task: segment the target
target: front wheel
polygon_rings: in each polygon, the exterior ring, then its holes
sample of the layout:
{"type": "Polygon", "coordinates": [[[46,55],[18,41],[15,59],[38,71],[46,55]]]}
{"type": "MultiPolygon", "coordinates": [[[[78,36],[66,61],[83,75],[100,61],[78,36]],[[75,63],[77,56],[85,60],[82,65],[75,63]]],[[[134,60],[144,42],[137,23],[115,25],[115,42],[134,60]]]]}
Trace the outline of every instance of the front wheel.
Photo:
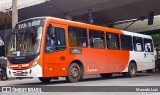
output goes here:
{"type": "Polygon", "coordinates": [[[83,74],[80,67],[77,63],[72,63],[69,67],[68,72],[68,76],[66,78],[67,81],[73,83],[73,82],[77,82],[83,79],[83,74]]]}
{"type": "Polygon", "coordinates": [[[44,83],[46,83],[50,82],[52,78],[47,78],[39,77],[39,80],[44,83]]]}
{"type": "Polygon", "coordinates": [[[8,80],[8,78],[6,74],[2,74],[1,77],[2,82],[3,81],[8,80]]]}

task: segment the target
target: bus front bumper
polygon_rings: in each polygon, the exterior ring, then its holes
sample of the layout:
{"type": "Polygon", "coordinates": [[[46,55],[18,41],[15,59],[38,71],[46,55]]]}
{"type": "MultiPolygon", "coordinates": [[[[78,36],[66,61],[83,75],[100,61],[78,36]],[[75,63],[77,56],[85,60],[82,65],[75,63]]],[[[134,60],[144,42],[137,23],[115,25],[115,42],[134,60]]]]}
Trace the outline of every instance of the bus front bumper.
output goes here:
{"type": "Polygon", "coordinates": [[[33,77],[42,77],[42,67],[41,66],[37,64],[37,65],[31,68],[24,70],[14,70],[7,67],[7,77],[10,77],[8,78],[13,77],[19,78],[17,77],[23,78],[23,77],[27,78],[28,76],[28,78],[33,77]]]}

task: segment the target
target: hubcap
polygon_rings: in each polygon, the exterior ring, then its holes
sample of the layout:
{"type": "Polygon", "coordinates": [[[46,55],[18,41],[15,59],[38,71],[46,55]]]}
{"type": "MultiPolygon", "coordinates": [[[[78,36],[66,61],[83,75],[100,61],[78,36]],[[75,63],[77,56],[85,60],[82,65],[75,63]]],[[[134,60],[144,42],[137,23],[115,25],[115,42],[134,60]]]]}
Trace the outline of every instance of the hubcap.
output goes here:
{"type": "Polygon", "coordinates": [[[134,75],[136,71],[134,67],[132,67],[131,70],[132,75],[134,75]]]}
{"type": "Polygon", "coordinates": [[[79,73],[77,68],[75,67],[74,66],[71,70],[71,76],[75,78],[77,77],[79,73]]]}

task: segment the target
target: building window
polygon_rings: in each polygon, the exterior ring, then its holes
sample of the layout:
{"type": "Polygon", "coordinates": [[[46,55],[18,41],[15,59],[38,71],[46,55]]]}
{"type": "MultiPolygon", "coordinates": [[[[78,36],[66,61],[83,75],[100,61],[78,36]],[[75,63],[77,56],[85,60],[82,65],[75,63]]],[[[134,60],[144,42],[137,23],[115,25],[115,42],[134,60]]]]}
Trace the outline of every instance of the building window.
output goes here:
{"type": "Polygon", "coordinates": [[[138,37],[133,37],[134,49],[136,51],[142,52],[144,50],[143,47],[143,42],[142,38],[138,37]]]}
{"type": "Polygon", "coordinates": [[[106,33],[107,47],[108,49],[119,50],[120,48],[119,39],[119,35],[114,33],[106,33]]]}
{"type": "Polygon", "coordinates": [[[87,35],[87,29],[75,27],[71,27],[71,26],[68,28],[69,32],[68,30],[69,36],[69,45],[73,47],[75,46],[86,47],[88,46],[87,35]]]}
{"type": "Polygon", "coordinates": [[[90,41],[90,46],[94,48],[105,48],[104,39],[104,32],[95,30],[91,30],[89,31],[90,41]]]}
{"type": "Polygon", "coordinates": [[[132,41],[132,37],[127,35],[121,35],[121,46],[122,50],[127,50],[132,51],[133,50],[132,41]]]}
{"type": "Polygon", "coordinates": [[[144,39],[144,47],[146,52],[153,52],[153,47],[152,40],[150,39],[144,39]]]}

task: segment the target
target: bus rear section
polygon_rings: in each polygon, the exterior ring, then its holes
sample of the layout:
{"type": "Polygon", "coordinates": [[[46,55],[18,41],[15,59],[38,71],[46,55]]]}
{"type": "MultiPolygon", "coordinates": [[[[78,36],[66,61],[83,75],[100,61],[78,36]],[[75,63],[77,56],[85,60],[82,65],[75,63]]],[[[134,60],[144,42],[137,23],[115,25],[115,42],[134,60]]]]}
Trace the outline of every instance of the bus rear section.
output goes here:
{"type": "MultiPolygon", "coordinates": [[[[126,39],[121,39],[122,42],[124,40],[131,41],[127,43],[132,43],[132,47],[130,51],[130,55],[129,60],[130,63],[134,63],[135,64],[137,68],[137,72],[145,71],[149,72],[153,72],[155,68],[155,60],[154,49],[152,37],[147,35],[143,35],[141,34],[135,33],[124,31],[123,30],[124,36],[122,36],[126,39]]],[[[128,72],[128,68],[127,68],[122,72],[128,72]]],[[[129,68],[129,63],[128,66],[129,68]]]]}
{"type": "Polygon", "coordinates": [[[132,77],[136,76],[137,71],[148,70],[152,70],[154,65],[152,52],[153,46],[151,37],[135,33],[132,33],[114,29],[108,28],[92,25],[70,21],[51,17],[47,17],[45,18],[34,18],[27,20],[18,23],[16,27],[8,47],[9,48],[7,73],[8,77],[16,77],[20,78],[29,77],[38,77],[40,81],[45,82],[49,82],[53,78],[61,77],[65,77],[70,82],[76,82],[84,79],[84,74],[100,74],[103,78],[107,78],[112,76],[112,74],[118,73],[122,73],[126,77],[132,77]]]}

